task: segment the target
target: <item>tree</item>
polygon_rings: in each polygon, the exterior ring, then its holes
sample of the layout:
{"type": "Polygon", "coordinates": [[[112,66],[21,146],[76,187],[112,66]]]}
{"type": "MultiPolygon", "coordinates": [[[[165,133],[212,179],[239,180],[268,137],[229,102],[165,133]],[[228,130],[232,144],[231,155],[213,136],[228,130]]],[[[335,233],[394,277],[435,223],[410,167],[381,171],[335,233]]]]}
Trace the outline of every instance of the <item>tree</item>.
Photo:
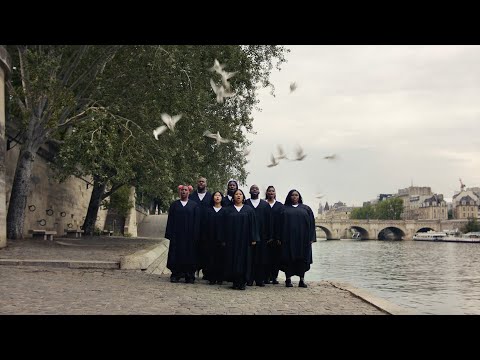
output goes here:
{"type": "Polygon", "coordinates": [[[93,190],[83,229],[88,234],[93,233],[98,210],[102,200],[111,195],[123,185],[135,186],[148,198],[158,198],[172,200],[175,194],[173,190],[181,182],[194,182],[200,174],[207,177],[210,188],[223,189],[228,178],[234,177],[244,182],[247,175],[242,150],[247,146],[246,133],[252,131],[251,111],[258,103],[256,96],[256,85],[269,86],[268,78],[276,58],[278,67],[284,60],[284,47],[270,46],[125,46],[118,50],[114,59],[108,63],[97,79],[97,85],[91,96],[96,99],[97,106],[90,109],[86,115],[90,120],[75,124],[63,137],[63,143],[55,166],[59,172],[58,178],[62,180],[73,174],[80,176],[90,175],[93,179],[93,190]],[[236,95],[222,104],[216,103],[209,79],[221,80],[219,75],[208,71],[216,57],[228,65],[226,70],[238,72],[230,81],[236,95]],[[162,124],[159,116],[164,112],[172,115],[182,113],[182,118],[176,126],[175,131],[162,134],[159,141],[154,139],[151,131],[162,124]],[[219,146],[211,139],[201,136],[208,129],[234,141],[219,146]]]}
{"type": "Polygon", "coordinates": [[[400,217],[404,210],[403,201],[399,198],[394,197],[381,201],[376,204],[375,210],[377,219],[386,220],[400,220],[400,217]]]}
{"type": "Polygon", "coordinates": [[[360,208],[356,208],[351,212],[350,217],[352,219],[375,219],[375,207],[370,204],[367,204],[360,208]]]}
{"type": "Polygon", "coordinates": [[[89,95],[94,87],[96,77],[114,56],[118,48],[117,46],[79,46],[17,45],[6,47],[12,58],[13,73],[6,85],[8,94],[7,111],[7,120],[18,132],[18,140],[20,144],[20,152],[16,167],[7,216],[7,237],[11,239],[23,238],[23,228],[27,196],[30,188],[30,181],[33,163],[40,146],[47,141],[53,141],[59,132],[71,124],[82,121],[88,109],[96,103],[89,95]]]}
{"type": "Polygon", "coordinates": [[[467,224],[463,227],[462,231],[465,233],[472,232],[476,232],[480,231],[480,225],[478,222],[476,218],[469,218],[467,224]]]}

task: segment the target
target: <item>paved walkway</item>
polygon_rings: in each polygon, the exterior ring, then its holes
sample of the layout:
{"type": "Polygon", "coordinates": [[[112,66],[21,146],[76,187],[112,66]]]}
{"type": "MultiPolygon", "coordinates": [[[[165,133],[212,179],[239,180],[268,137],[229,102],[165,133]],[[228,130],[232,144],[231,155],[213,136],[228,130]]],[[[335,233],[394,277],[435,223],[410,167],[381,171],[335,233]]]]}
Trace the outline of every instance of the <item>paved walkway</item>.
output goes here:
{"type": "Polygon", "coordinates": [[[206,314],[251,315],[255,314],[270,315],[284,314],[307,315],[347,314],[351,315],[396,313],[389,310],[388,303],[379,299],[373,301],[362,289],[357,293],[352,287],[326,282],[307,282],[308,288],[299,288],[297,278],[293,278],[294,288],[286,288],[283,283],[261,287],[249,287],[244,291],[230,289],[231,283],[221,285],[209,285],[203,280],[197,280],[196,284],[170,283],[167,275],[156,275],[139,270],[133,270],[55,267],[34,263],[30,266],[4,265],[9,261],[27,259],[99,261],[119,261],[120,257],[157,245],[165,240],[154,239],[94,237],[78,239],[57,239],[53,241],[33,240],[8,241],[7,248],[0,250],[0,286],[0,314],[183,314],[187,315],[206,314]]]}

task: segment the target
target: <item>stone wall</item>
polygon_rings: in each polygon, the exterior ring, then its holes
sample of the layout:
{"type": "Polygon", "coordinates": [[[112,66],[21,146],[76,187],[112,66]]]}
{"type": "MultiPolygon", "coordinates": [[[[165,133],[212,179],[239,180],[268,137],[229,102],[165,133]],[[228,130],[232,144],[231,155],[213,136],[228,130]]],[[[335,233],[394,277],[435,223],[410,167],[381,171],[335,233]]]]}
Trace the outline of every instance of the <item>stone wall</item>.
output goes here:
{"type": "MultiPolygon", "coordinates": [[[[63,234],[65,229],[69,228],[78,230],[83,223],[88,207],[92,190],[91,186],[87,187],[87,183],[83,180],[72,176],[65,183],[58,183],[53,177],[53,172],[49,167],[46,160],[41,156],[37,154],[33,167],[31,187],[27,199],[27,206],[25,215],[24,232],[24,236],[28,237],[28,231],[32,229],[38,229],[53,230],[57,231],[57,235],[63,234]]],[[[6,207],[8,210],[8,204],[14,176],[20,145],[12,142],[11,149],[6,152],[6,207]]],[[[100,209],[98,214],[96,226],[102,229],[104,228],[107,211],[100,209]]]]}

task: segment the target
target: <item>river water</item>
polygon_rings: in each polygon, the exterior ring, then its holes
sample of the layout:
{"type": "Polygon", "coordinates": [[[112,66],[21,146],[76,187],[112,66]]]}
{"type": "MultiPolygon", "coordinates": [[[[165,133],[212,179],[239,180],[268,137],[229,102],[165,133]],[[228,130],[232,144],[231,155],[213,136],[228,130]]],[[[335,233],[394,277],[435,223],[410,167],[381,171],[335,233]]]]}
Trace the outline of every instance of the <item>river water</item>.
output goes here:
{"type": "Polygon", "coordinates": [[[311,280],[330,280],[348,283],[355,287],[364,289],[375,295],[405,308],[411,309],[420,314],[480,314],[480,244],[436,242],[360,240],[331,240],[319,239],[313,246],[313,263],[310,271],[305,274],[306,281],[311,280]]]}

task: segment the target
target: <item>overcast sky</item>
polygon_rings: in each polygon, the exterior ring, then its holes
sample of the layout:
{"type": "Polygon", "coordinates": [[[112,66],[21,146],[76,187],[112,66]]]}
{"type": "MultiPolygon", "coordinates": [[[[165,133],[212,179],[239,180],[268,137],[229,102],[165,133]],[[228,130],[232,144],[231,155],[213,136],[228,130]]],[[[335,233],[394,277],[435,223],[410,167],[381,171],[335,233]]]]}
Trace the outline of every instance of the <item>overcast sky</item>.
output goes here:
{"type": "Polygon", "coordinates": [[[358,206],[382,193],[396,193],[398,189],[410,186],[430,186],[433,192],[443,194],[449,200],[460,187],[459,178],[469,187],[480,186],[480,46],[286,46],[291,50],[281,71],[273,71],[271,79],[277,91],[274,98],[268,90],[261,90],[260,97],[261,112],[255,112],[253,126],[257,134],[247,136],[253,143],[249,157],[247,186],[241,187],[248,192],[251,184],[258,184],[263,195],[268,184],[277,188],[277,199],[284,202],[287,192],[293,188],[299,190],[306,204],[317,212],[319,202],[332,204],[339,201],[358,206]],[[303,161],[281,161],[277,167],[267,168],[271,154],[277,152],[277,144],[282,144],[288,156],[292,157],[297,143],[302,146],[307,156],[303,161]],[[322,157],[336,153],[338,160],[330,161],[322,157]],[[292,81],[298,84],[296,91],[290,93],[289,85],[292,81]],[[320,192],[326,196],[319,201],[313,196],[320,192]]]}

